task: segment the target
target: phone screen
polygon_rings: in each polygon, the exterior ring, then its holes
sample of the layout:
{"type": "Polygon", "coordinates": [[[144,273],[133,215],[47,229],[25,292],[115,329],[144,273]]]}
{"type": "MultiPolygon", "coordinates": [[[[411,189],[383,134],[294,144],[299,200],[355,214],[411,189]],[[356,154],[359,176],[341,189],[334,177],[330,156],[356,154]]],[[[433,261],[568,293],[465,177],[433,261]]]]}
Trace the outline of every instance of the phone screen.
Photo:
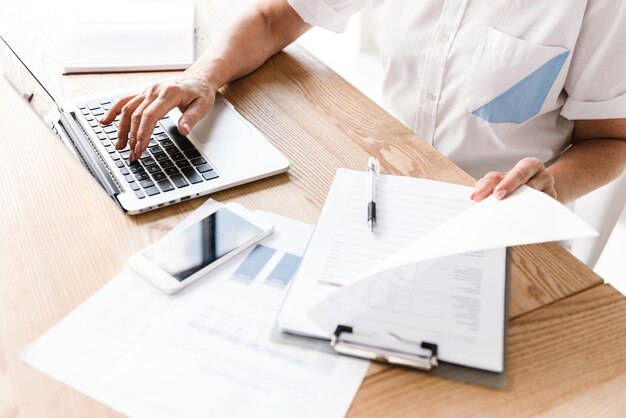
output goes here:
{"type": "Polygon", "coordinates": [[[181,282],[218,259],[251,240],[263,231],[259,228],[226,208],[220,208],[219,210],[185,229],[170,236],[160,241],[145,251],[143,255],[166,272],[181,282]]]}

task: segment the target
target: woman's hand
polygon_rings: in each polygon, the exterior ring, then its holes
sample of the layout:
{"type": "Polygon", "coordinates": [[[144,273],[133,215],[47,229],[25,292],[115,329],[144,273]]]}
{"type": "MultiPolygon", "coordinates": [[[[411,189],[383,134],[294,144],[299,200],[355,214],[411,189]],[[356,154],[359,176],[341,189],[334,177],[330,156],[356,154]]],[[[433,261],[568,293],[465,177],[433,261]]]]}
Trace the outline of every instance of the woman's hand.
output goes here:
{"type": "Polygon", "coordinates": [[[476,183],[474,192],[471,197],[476,203],[494,193],[496,199],[500,200],[511,194],[521,186],[525,185],[545,193],[556,200],[557,194],[554,186],[555,182],[553,176],[544,166],[543,162],[537,158],[529,157],[519,161],[512,170],[507,173],[501,172],[491,172],[486,175],[476,183]]]}
{"type": "Polygon", "coordinates": [[[158,121],[172,109],[177,106],[183,114],[178,123],[179,131],[184,135],[188,135],[195,124],[205,116],[214,105],[217,88],[208,82],[206,74],[200,72],[196,73],[186,73],[171,81],[155,84],[149,87],[140,94],[125,96],[115,103],[99,122],[104,125],[112,123],[117,115],[121,115],[118,124],[118,139],[116,143],[116,149],[120,150],[125,148],[128,142],[130,149],[129,161],[138,160],[147,148],[153,131],[158,121]]]}

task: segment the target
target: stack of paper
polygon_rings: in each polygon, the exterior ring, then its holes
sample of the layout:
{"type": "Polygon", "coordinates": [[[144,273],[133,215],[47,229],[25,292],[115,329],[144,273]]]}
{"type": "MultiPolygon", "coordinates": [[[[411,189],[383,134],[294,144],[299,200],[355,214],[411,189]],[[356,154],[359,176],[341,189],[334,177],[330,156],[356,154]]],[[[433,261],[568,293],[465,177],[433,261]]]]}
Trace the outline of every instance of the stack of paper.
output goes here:
{"type": "MultiPolygon", "coordinates": [[[[268,213],[258,213],[274,225],[274,233],[252,249],[239,255],[176,295],[164,294],[126,268],[104,287],[44,335],[22,351],[21,357],[30,365],[126,415],[148,417],[340,417],[345,415],[368,367],[370,362],[333,355],[323,341],[301,339],[280,333],[274,325],[275,317],[312,232],[312,226],[268,213]]],[[[215,211],[216,202],[209,202],[198,209],[177,228],[181,228],[215,211]]]]}
{"type": "Polygon", "coordinates": [[[525,186],[501,202],[492,197],[475,204],[469,199],[472,188],[426,180],[394,176],[380,176],[377,187],[377,226],[373,233],[368,230],[366,221],[367,173],[339,169],[299,272],[278,319],[281,330],[329,339],[338,324],[378,333],[395,334],[405,340],[430,342],[439,345],[439,360],[500,373],[504,368],[504,347],[506,268],[505,247],[591,236],[596,233],[560,203],[544,194],[525,186]]]}
{"type": "Polygon", "coordinates": [[[115,1],[100,4],[97,8],[80,3],[80,8],[75,9],[68,25],[65,64],[64,73],[166,70],[186,69],[194,62],[194,1],[128,2],[115,1]]]}

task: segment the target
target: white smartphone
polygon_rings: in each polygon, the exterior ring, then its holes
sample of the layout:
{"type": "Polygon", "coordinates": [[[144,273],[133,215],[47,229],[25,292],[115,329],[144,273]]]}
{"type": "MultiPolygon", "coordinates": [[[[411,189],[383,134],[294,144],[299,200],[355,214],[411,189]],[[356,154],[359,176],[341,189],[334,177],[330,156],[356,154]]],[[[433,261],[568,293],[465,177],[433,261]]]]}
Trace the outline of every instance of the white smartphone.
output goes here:
{"type": "Polygon", "coordinates": [[[270,234],[273,230],[273,226],[263,218],[235,203],[228,203],[215,212],[187,227],[164,238],[129,258],[127,263],[131,269],[166,293],[174,293],[189,285],[234,256],[270,234]]]}

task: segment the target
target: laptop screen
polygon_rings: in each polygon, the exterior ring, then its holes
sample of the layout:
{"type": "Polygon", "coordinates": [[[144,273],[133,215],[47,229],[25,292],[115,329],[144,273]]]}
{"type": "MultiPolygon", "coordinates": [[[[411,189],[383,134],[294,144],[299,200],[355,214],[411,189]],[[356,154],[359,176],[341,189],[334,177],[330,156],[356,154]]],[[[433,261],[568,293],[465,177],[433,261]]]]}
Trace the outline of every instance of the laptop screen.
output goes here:
{"type": "Polygon", "coordinates": [[[51,110],[57,107],[53,99],[24,65],[6,42],[4,38],[0,38],[0,71],[18,93],[27,100],[38,115],[44,120],[51,110]]]}

